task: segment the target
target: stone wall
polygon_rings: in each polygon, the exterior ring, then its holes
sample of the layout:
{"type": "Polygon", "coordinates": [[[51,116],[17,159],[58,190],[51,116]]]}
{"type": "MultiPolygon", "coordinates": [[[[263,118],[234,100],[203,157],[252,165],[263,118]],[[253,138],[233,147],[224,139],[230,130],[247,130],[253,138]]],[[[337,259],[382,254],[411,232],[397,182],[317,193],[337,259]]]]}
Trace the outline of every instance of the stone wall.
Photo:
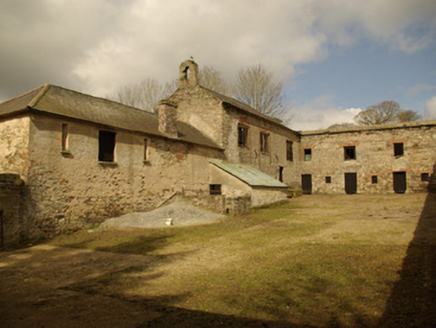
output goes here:
{"type": "Polygon", "coordinates": [[[279,167],[283,168],[283,181],[294,188],[298,188],[300,184],[299,177],[299,134],[255,115],[247,114],[230,106],[224,108],[222,101],[200,86],[179,89],[170,99],[178,104],[178,119],[195,127],[225,149],[226,160],[233,163],[244,163],[257,168],[275,178],[279,180],[279,167]],[[248,143],[247,147],[238,147],[238,123],[244,123],[249,129],[248,143]],[[260,152],[260,131],[269,132],[269,151],[266,155],[260,152]],[[287,161],[286,156],[286,140],[293,141],[293,161],[287,161]]]}
{"type": "Polygon", "coordinates": [[[28,185],[29,196],[26,202],[26,213],[35,228],[31,233],[53,234],[58,232],[81,227],[86,224],[97,223],[106,218],[119,216],[125,213],[152,209],[175,192],[190,196],[204,195],[208,193],[210,180],[208,162],[209,158],[222,158],[222,151],[120,130],[114,130],[89,123],[37,115],[32,115],[30,129],[30,162],[28,185]],[[110,130],[116,133],[115,159],[113,163],[98,161],[99,137],[99,130],[110,130]],[[62,124],[68,124],[68,151],[61,152],[62,134],[62,124]],[[144,139],[147,139],[147,158],[144,162],[144,139]]]}
{"type": "Polygon", "coordinates": [[[28,152],[29,130],[29,117],[17,117],[1,121],[0,122],[0,173],[7,172],[15,173],[25,179],[27,175],[28,163],[28,152]]]}
{"type": "Polygon", "coordinates": [[[357,193],[367,193],[394,192],[393,185],[393,172],[405,172],[407,181],[407,192],[414,192],[425,191],[428,183],[427,181],[421,181],[423,174],[432,175],[434,165],[436,161],[436,125],[417,122],[408,124],[399,124],[390,126],[334,131],[336,130],[326,131],[304,132],[301,138],[301,174],[312,174],[313,193],[345,193],[345,173],[357,173],[357,193]],[[344,147],[355,146],[356,159],[344,159],[344,147]],[[394,156],[394,143],[404,143],[404,156],[394,156]],[[304,161],[304,149],[312,149],[311,161],[304,161]],[[326,177],[330,177],[330,183],[326,182],[326,177]],[[374,184],[373,176],[377,177],[374,184]]]}
{"type": "Polygon", "coordinates": [[[286,128],[250,114],[245,114],[229,107],[226,111],[226,115],[225,126],[228,128],[225,132],[226,157],[230,162],[246,164],[255,167],[274,178],[280,181],[280,167],[282,167],[282,180],[292,188],[296,188],[300,186],[300,169],[299,134],[286,128]],[[240,123],[248,128],[248,134],[247,145],[243,147],[238,146],[238,126],[240,123]],[[261,132],[269,133],[268,142],[268,152],[262,153],[260,147],[260,136],[261,132]],[[293,161],[287,160],[287,153],[286,142],[290,140],[293,144],[293,161]]]}

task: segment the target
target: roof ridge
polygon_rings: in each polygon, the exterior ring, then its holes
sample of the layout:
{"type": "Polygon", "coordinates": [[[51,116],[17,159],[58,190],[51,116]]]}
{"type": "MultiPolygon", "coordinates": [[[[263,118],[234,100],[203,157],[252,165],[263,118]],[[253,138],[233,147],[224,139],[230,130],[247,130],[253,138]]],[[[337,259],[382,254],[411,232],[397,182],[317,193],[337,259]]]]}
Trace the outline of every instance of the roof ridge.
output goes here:
{"type": "Polygon", "coordinates": [[[23,97],[31,93],[36,91],[37,90],[45,87],[47,83],[45,83],[28,91],[22,94],[20,94],[12,98],[7,99],[6,101],[0,103],[1,104],[5,104],[11,102],[15,100],[23,97]]]}
{"type": "Polygon", "coordinates": [[[30,101],[28,106],[31,107],[35,107],[36,105],[39,101],[45,94],[50,88],[52,86],[48,83],[46,83],[42,85],[42,88],[38,94],[30,101]]]}

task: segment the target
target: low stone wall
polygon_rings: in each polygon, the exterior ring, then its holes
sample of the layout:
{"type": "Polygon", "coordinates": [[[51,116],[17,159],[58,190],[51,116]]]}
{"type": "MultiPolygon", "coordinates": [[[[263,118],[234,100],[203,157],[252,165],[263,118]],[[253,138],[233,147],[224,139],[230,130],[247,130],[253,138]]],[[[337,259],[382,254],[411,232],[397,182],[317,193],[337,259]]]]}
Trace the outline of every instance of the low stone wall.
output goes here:
{"type": "Polygon", "coordinates": [[[25,188],[24,181],[16,174],[0,174],[0,247],[18,242],[24,235],[23,230],[25,226],[22,221],[22,214],[21,216],[25,188]]]}

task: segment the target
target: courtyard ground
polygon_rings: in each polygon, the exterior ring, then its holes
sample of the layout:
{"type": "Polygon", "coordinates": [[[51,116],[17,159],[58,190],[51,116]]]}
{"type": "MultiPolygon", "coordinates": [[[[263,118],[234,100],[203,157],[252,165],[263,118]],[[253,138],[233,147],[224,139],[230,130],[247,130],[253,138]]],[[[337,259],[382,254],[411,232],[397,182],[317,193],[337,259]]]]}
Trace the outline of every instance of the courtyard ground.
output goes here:
{"type": "Polygon", "coordinates": [[[228,217],[212,224],[201,226],[113,231],[85,230],[21,249],[0,251],[0,327],[436,327],[436,194],[408,194],[403,195],[315,195],[292,199],[287,203],[256,210],[241,216],[228,217]]]}

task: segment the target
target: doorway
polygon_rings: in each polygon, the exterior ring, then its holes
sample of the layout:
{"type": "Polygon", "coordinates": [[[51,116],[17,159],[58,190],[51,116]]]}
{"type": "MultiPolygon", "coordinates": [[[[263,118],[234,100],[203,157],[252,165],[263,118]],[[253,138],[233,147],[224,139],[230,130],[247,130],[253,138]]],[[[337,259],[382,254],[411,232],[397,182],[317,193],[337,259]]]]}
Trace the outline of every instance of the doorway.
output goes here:
{"type": "Polygon", "coordinates": [[[353,173],[345,173],[345,192],[348,194],[356,194],[357,192],[357,173],[353,173]]]}
{"type": "Polygon", "coordinates": [[[302,193],[305,194],[312,194],[312,176],[309,174],[304,174],[300,177],[302,177],[302,193]]]}
{"type": "Polygon", "coordinates": [[[404,194],[407,189],[407,183],[406,176],[406,172],[393,172],[393,180],[394,192],[402,194],[403,192],[404,194]]]}

